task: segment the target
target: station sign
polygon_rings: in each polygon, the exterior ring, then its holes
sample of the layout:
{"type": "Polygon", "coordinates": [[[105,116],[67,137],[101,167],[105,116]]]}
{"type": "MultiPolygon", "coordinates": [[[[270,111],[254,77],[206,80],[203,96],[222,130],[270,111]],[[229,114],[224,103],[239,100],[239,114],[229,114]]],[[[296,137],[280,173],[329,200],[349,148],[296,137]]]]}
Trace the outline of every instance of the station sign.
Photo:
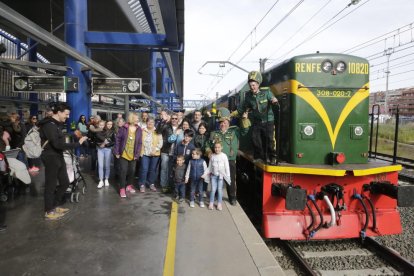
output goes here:
{"type": "Polygon", "coordinates": [[[77,77],[55,76],[13,76],[12,82],[13,84],[13,92],[42,92],[63,93],[69,91],[78,91],[79,80],[77,77]]]}
{"type": "Polygon", "coordinates": [[[92,78],[92,94],[109,94],[132,95],[136,95],[142,93],[142,78],[92,78]]]}

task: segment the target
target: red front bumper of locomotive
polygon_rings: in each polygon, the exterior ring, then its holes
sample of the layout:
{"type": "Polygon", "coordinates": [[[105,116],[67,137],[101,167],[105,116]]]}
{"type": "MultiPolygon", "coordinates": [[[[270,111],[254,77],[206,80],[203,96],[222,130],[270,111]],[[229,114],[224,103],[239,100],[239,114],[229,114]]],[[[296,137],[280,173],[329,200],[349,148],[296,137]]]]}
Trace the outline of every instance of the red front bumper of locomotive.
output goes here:
{"type": "Polygon", "coordinates": [[[263,184],[262,219],[263,233],[266,238],[277,238],[289,240],[322,239],[334,239],[355,238],[363,236],[373,236],[395,234],[402,233],[400,216],[397,206],[397,200],[382,194],[372,194],[363,189],[364,185],[377,181],[385,181],[397,186],[398,180],[398,171],[389,171],[356,176],[355,173],[346,172],[343,176],[327,175],[316,175],[296,173],[263,172],[263,184]],[[341,187],[343,199],[342,203],[344,208],[339,211],[335,211],[335,220],[332,226],[328,227],[332,219],[332,213],[325,201],[320,198],[315,201],[320,210],[319,214],[314,205],[310,204],[315,219],[311,228],[312,218],[309,208],[301,210],[287,210],[285,197],[272,195],[272,185],[282,182],[306,190],[306,195],[316,195],[321,192],[323,186],[333,183],[341,187]],[[366,204],[365,209],[361,201],[356,198],[357,194],[362,195],[366,204]],[[323,226],[317,229],[321,221],[319,215],[323,216],[323,226]],[[374,213],[369,203],[369,199],[374,207],[374,213]],[[368,225],[364,228],[367,222],[367,213],[369,218],[368,225]],[[373,218],[374,214],[376,222],[374,227],[373,218]]]}

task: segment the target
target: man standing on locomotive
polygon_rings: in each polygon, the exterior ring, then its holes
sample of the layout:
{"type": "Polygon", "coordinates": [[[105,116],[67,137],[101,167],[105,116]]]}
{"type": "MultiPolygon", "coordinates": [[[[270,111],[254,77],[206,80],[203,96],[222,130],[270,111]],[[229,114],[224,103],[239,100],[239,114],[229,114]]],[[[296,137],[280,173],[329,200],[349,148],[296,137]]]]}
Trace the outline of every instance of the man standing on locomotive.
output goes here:
{"type": "Polygon", "coordinates": [[[248,82],[250,89],[246,94],[244,103],[231,115],[240,114],[246,112],[250,113],[249,117],[252,122],[252,140],[254,151],[254,156],[255,162],[265,161],[271,164],[275,164],[277,157],[274,142],[275,125],[274,124],[274,114],[272,108],[272,104],[276,104],[278,101],[267,87],[260,89],[260,85],[262,81],[262,76],[260,72],[257,71],[253,71],[248,74],[248,82]]]}
{"type": "MultiPolygon", "coordinates": [[[[222,152],[226,154],[229,160],[230,174],[231,184],[226,183],[226,187],[229,200],[232,205],[237,205],[237,200],[236,169],[236,160],[238,152],[240,134],[243,135],[247,133],[248,129],[242,128],[235,126],[230,127],[230,112],[225,108],[220,108],[218,114],[220,125],[218,130],[211,132],[209,140],[206,144],[206,148],[205,151],[207,156],[210,156],[214,147],[215,143],[219,142],[222,146],[222,152]]],[[[247,119],[247,114],[244,114],[243,119],[247,119]]]]}

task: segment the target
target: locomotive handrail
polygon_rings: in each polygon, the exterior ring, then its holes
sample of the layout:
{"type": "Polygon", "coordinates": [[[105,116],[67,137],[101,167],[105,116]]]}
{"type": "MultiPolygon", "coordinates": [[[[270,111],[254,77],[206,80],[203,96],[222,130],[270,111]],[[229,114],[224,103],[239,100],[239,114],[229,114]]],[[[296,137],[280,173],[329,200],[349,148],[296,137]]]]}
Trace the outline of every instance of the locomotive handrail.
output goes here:
{"type": "Polygon", "coordinates": [[[398,139],[399,121],[399,103],[397,106],[396,118],[396,122],[394,138],[394,142],[393,157],[393,164],[396,164],[397,155],[398,139]]]}
{"type": "Polygon", "coordinates": [[[372,155],[372,146],[373,130],[375,110],[375,107],[377,107],[377,124],[376,131],[375,150],[375,157],[373,158],[376,158],[377,151],[378,137],[379,116],[380,114],[380,107],[378,104],[374,104],[373,106],[372,104],[372,110],[370,115],[371,117],[371,124],[370,135],[369,152],[369,156],[371,159],[372,155]]]}
{"type": "Polygon", "coordinates": [[[280,131],[281,125],[280,127],[281,115],[281,108],[279,102],[276,103],[277,107],[278,105],[278,110],[277,127],[276,145],[276,165],[280,164],[279,163],[280,151],[280,131]]]}

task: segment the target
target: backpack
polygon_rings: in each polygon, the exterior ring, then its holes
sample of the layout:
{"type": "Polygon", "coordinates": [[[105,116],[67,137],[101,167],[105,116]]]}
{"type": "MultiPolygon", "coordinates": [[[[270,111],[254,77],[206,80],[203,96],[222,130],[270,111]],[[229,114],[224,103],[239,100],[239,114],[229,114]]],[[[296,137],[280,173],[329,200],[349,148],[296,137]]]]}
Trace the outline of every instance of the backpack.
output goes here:
{"type": "Polygon", "coordinates": [[[22,147],[28,159],[29,158],[39,158],[44,148],[48,142],[47,140],[42,147],[41,142],[41,140],[39,132],[37,127],[33,127],[27,134],[27,135],[24,140],[24,143],[22,147]]]}

